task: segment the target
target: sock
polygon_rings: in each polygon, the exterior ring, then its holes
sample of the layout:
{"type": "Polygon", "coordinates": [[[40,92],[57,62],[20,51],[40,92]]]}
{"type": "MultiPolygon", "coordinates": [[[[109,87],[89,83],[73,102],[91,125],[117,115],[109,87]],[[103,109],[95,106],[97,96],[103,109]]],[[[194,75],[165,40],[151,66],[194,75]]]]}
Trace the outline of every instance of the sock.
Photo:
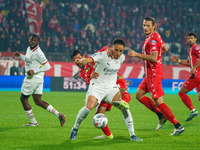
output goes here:
{"type": "Polygon", "coordinates": [[[50,105],[45,109],[48,111],[52,113],[58,117],[59,117],[59,112],[55,109],[54,108],[52,105],[50,105]]]}
{"type": "Polygon", "coordinates": [[[25,111],[26,115],[27,115],[31,122],[32,123],[37,123],[37,122],[33,114],[32,109],[31,110],[25,111]]]}
{"type": "Polygon", "coordinates": [[[110,136],[111,134],[110,130],[109,129],[107,124],[103,129],[102,127],[102,130],[106,136],[110,136]]]}
{"type": "Polygon", "coordinates": [[[143,104],[149,109],[157,114],[160,112],[159,108],[157,107],[156,106],[154,103],[149,97],[144,96],[138,101],[141,102],[143,104]]]}
{"type": "Polygon", "coordinates": [[[84,105],[84,107],[80,109],[76,119],[75,123],[73,127],[77,129],[78,129],[83,120],[85,119],[91,110],[90,110],[86,107],[84,105]]]}
{"type": "Polygon", "coordinates": [[[186,93],[180,92],[179,91],[179,95],[183,102],[190,110],[190,112],[193,108],[194,110],[194,107],[190,98],[186,93]]]}
{"type": "Polygon", "coordinates": [[[122,113],[124,122],[126,125],[128,129],[130,136],[135,135],[134,128],[133,120],[132,117],[131,113],[129,109],[122,109],[124,108],[121,109],[122,113]]]}
{"type": "Polygon", "coordinates": [[[125,102],[129,103],[130,99],[131,101],[131,96],[128,92],[124,91],[122,94],[122,98],[125,102]]]}
{"type": "Polygon", "coordinates": [[[175,125],[178,123],[177,119],[175,117],[169,107],[164,103],[163,103],[158,106],[158,107],[162,113],[169,121],[175,125]]]}

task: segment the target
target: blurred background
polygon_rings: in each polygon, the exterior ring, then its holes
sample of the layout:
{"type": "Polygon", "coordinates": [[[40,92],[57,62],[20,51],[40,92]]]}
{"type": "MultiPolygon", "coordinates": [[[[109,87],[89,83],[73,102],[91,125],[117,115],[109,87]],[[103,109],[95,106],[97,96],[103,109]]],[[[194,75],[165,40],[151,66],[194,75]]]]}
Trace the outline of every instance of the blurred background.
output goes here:
{"type": "MultiPolygon", "coordinates": [[[[120,37],[125,40],[128,47],[137,51],[140,51],[145,38],[142,28],[142,22],[145,16],[151,16],[156,18],[158,26],[157,32],[158,31],[169,49],[169,52],[164,57],[164,63],[171,63],[168,58],[172,53],[179,54],[181,58],[187,58],[186,33],[193,31],[199,34],[200,30],[199,21],[200,23],[200,12],[199,8],[200,2],[199,0],[182,0],[180,1],[170,0],[94,0],[31,0],[36,3],[37,12],[36,17],[38,21],[38,26],[41,27],[40,32],[41,39],[40,46],[47,56],[50,61],[71,61],[69,57],[74,48],[79,49],[86,54],[92,54],[101,48],[106,45],[110,45],[114,38],[120,37]]],[[[0,46],[0,52],[13,52],[17,50],[21,52],[25,52],[28,45],[28,41],[30,32],[26,6],[29,1],[21,0],[0,0],[0,46]]]]}

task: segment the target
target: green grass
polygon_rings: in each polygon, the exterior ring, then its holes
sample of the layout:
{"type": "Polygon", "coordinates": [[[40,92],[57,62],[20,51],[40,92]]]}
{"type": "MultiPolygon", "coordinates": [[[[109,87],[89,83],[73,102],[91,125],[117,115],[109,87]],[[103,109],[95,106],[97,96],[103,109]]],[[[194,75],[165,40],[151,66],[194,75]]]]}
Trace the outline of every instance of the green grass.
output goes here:
{"type": "MultiPolygon", "coordinates": [[[[178,120],[185,127],[185,132],[178,136],[168,136],[173,132],[174,126],[168,121],[160,131],[155,131],[158,120],[157,116],[141,104],[134,98],[135,94],[132,94],[132,99],[130,103],[130,108],[134,121],[136,135],[144,140],[143,142],[138,142],[130,141],[129,133],[122,119],[122,116],[120,111],[113,107],[111,111],[106,113],[109,121],[108,126],[109,124],[110,129],[114,136],[114,140],[104,140],[106,139],[96,140],[92,138],[102,134],[101,130],[94,127],[92,123],[92,119],[95,112],[94,109],[83,122],[80,127],[76,141],[70,141],[69,136],[77,114],[80,108],[84,106],[85,93],[67,92],[45,92],[43,95],[43,100],[47,101],[51,104],[59,111],[66,115],[66,123],[64,127],[60,127],[59,120],[52,114],[35,105],[31,97],[29,100],[32,106],[33,112],[39,124],[39,127],[22,127],[22,124],[29,123],[29,120],[25,114],[19,99],[20,95],[20,92],[0,92],[0,149],[46,149],[89,150],[110,150],[114,149],[116,150],[143,149],[147,150],[152,149],[200,149],[200,121],[199,117],[195,117],[191,122],[187,123],[185,121],[189,114],[190,113],[187,107],[183,104],[178,95],[165,95],[164,98],[165,102],[171,109],[178,120]]],[[[199,101],[196,95],[189,95],[192,99],[194,106],[200,111],[199,101]]]]}

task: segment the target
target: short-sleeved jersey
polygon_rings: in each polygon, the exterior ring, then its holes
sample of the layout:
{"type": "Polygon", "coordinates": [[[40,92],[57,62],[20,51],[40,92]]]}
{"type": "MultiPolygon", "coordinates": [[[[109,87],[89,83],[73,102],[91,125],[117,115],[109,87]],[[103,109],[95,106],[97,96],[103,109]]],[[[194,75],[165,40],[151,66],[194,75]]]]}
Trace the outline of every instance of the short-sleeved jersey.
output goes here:
{"type": "Polygon", "coordinates": [[[90,76],[91,74],[94,70],[94,63],[90,64],[86,64],[85,67],[80,69],[80,72],[79,77],[87,83],[85,84],[89,84],[91,79],[90,76]]]}
{"type": "Polygon", "coordinates": [[[162,62],[162,47],[164,43],[162,40],[161,36],[156,32],[155,32],[148,36],[147,35],[145,42],[144,42],[142,50],[143,50],[143,54],[150,55],[151,52],[158,52],[157,62],[152,62],[144,60],[144,69],[146,77],[157,77],[155,76],[163,77],[164,73],[163,75],[162,62]]]}
{"type": "Polygon", "coordinates": [[[124,62],[125,58],[124,54],[121,55],[119,59],[113,59],[113,58],[108,56],[106,51],[101,52],[97,53],[96,53],[91,56],[91,57],[95,63],[95,72],[99,73],[99,77],[96,79],[92,78],[90,82],[90,84],[96,84],[104,88],[109,86],[110,87],[116,86],[117,74],[118,71],[121,66],[122,63],[124,62]]]}
{"type": "MultiPolygon", "coordinates": [[[[38,46],[32,50],[30,49],[30,45],[27,49],[25,56],[25,68],[26,72],[30,70],[34,70],[40,68],[42,64],[43,65],[48,62],[48,61],[44,54],[40,48],[38,44],[38,46]]],[[[44,74],[44,72],[41,72],[37,73],[32,76],[26,75],[26,78],[32,81],[32,80],[36,81],[34,80],[39,80],[39,81],[43,80],[44,74]]]]}
{"type": "MultiPolygon", "coordinates": [[[[193,68],[193,67],[198,61],[200,53],[200,47],[196,44],[194,45],[190,48],[188,56],[191,68],[193,68]]],[[[196,74],[200,75],[200,67],[197,67],[195,74],[196,74]]]]}

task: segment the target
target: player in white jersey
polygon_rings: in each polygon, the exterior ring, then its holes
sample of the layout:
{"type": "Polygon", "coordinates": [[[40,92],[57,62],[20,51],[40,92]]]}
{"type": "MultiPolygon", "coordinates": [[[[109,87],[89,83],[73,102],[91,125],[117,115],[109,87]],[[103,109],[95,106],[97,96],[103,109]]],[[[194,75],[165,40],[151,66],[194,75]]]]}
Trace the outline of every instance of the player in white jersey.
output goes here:
{"type": "Polygon", "coordinates": [[[29,40],[29,47],[28,47],[25,55],[22,54],[17,51],[13,53],[15,57],[18,57],[24,61],[25,61],[25,66],[26,76],[23,82],[21,90],[21,95],[20,99],[22,103],[24,110],[31,122],[22,126],[38,126],[38,124],[33,114],[31,106],[28,101],[29,96],[32,95],[35,104],[41,107],[54,114],[59,118],[61,126],[63,126],[65,122],[65,115],[61,113],[60,113],[51,105],[45,101],[44,102],[41,98],[43,90],[44,75],[45,71],[49,70],[51,68],[49,63],[47,59],[42,51],[39,46],[39,36],[35,35],[32,35],[29,40]]]}
{"type": "Polygon", "coordinates": [[[92,109],[100,104],[102,100],[111,104],[119,108],[122,112],[123,118],[128,130],[131,137],[131,140],[136,141],[142,141],[142,139],[139,139],[135,134],[134,130],[133,121],[129,107],[128,103],[127,103],[121,99],[121,93],[119,90],[118,86],[116,84],[117,77],[117,73],[122,64],[125,59],[125,57],[123,53],[125,48],[125,43],[124,41],[120,39],[116,39],[113,43],[112,56],[108,56],[106,51],[100,52],[95,54],[88,58],[79,59],[75,60],[75,64],[80,64],[84,66],[89,63],[95,62],[95,71],[100,75],[96,78],[92,78],[90,82],[88,91],[86,95],[86,97],[85,106],[79,110],[76,120],[71,132],[70,137],[71,140],[75,140],[79,127],[82,122],[87,116],[92,109]]]}

